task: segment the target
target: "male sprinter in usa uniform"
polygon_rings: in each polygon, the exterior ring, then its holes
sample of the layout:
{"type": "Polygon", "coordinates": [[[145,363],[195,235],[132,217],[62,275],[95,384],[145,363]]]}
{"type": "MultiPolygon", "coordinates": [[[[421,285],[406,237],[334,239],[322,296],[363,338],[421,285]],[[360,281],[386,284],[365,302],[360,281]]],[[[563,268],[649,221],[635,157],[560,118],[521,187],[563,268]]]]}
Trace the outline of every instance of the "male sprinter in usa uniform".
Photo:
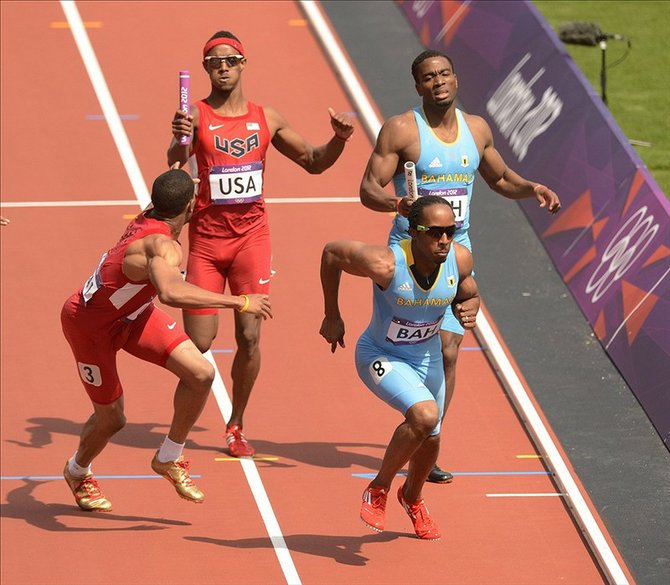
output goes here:
{"type": "MultiPolygon", "coordinates": [[[[477,170],[492,190],[509,199],[536,198],[539,204],[553,214],[560,210],[560,200],[550,188],[523,178],[507,166],[494,146],[491,129],[483,118],[468,114],[456,108],[458,82],[451,59],[439,51],[427,50],[416,56],[411,70],[417,93],[422,99],[422,105],[390,119],[383,125],[360,185],[360,198],[364,206],[377,211],[396,211],[389,239],[391,243],[407,237],[408,223],[407,216],[413,200],[407,196],[403,171],[404,162],[415,162],[419,196],[430,194],[443,197],[451,203],[456,219],[455,241],[472,250],[468,231],[470,224],[470,201],[477,170]],[[384,188],[393,180],[397,197],[385,193],[384,188]]],[[[456,361],[464,333],[462,326],[448,311],[442,323],[441,337],[446,381],[445,412],[453,395],[455,384],[456,361]]],[[[453,479],[451,474],[435,466],[427,480],[436,483],[448,483],[453,479]]]]}
{"type": "Polygon", "coordinates": [[[185,440],[204,407],[214,375],[213,368],[173,319],[152,303],[156,295],[166,305],[182,308],[218,307],[233,308],[258,318],[272,317],[267,295],[255,294],[232,296],[210,292],[184,282],[180,270],[182,251],[177,239],[184,225],[191,216],[195,202],[193,179],[185,172],[174,167],[154,180],[151,196],[152,207],[138,215],[127,227],[119,242],[103,255],[97,268],[81,289],[65,302],[61,314],[63,332],[71,347],[83,385],[93,405],[93,413],[84,425],[78,449],[65,465],[64,476],[80,508],[87,511],[110,511],[112,504],[103,494],[91,471],[91,462],[125,424],[123,389],[116,369],[116,355],[120,348],[141,359],[164,367],[180,378],[174,396],[174,414],[168,435],[151,462],[152,469],[171,483],[182,498],[197,503],[204,501],[204,495],[191,479],[188,463],[182,455],[185,440]]]}
{"type": "Polygon", "coordinates": [[[359,376],[374,394],[404,415],[405,419],[396,429],[385,453],[380,470],[364,492],[360,515],[366,525],[380,533],[385,527],[385,506],[392,481],[405,464],[409,461],[407,480],[397,491],[397,498],[411,519],[417,536],[422,539],[435,540],[440,539],[440,530],[426,508],[422,496],[422,488],[437,459],[445,395],[445,381],[439,333],[441,322],[448,308],[454,303],[456,316],[466,329],[474,327],[479,304],[477,287],[472,275],[472,257],[468,249],[452,242],[457,228],[453,211],[445,198],[426,195],[413,204],[409,216],[409,232],[412,240],[403,240],[388,247],[349,241],[331,242],[324,247],[321,265],[321,277],[325,303],[325,315],[320,332],[334,352],[338,344],[344,348],[344,324],[339,311],[338,300],[339,283],[342,272],[370,278],[373,282],[373,315],[370,323],[359,339],[356,348],[356,365],[359,376]]]}
{"type": "MultiPolygon", "coordinates": [[[[211,95],[192,106],[189,115],[177,111],[172,122],[173,140],[168,151],[168,164],[178,161],[184,165],[192,153],[196,156],[200,181],[196,207],[189,228],[190,246],[186,280],[212,291],[223,292],[227,281],[232,294],[268,293],[271,273],[270,235],[263,194],[263,177],[266,151],[270,143],[282,154],[313,174],[322,173],[336,162],[354,129],[349,116],[329,110],[333,136],[325,145],[313,146],[288,125],[283,116],[270,107],[263,107],[246,100],[242,92],[241,77],[247,62],[243,45],[237,37],[228,31],[221,31],[210,37],[203,49],[203,66],[211,81],[211,95]],[[192,136],[191,146],[178,144],[180,136],[192,136]]],[[[243,415],[260,368],[260,320],[238,313],[234,316],[237,349],[232,366],[232,413],[227,425],[226,440],[231,456],[252,457],[255,451],[242,433],[243,415]]],[[[202,352],[209,350],[218,328],[218,310],[185,310],[184,315],[185,330],[202,352]]]]}

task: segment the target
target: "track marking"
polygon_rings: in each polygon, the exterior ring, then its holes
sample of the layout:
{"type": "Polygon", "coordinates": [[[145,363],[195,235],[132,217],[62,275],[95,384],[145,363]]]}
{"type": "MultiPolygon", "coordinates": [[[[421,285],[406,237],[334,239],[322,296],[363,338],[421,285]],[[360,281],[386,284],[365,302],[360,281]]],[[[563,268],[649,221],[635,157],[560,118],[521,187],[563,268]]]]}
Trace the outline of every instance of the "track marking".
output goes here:
{"type": "MultiPolygon", "coordinates": [[[[50,201],[2,202],[0,206],[10,208],[30,208],[34,207],[38,208],[49,207],[71,207],[124,206],[137,206],[138,199],[126,200],[114,200],[99,200],[63,201],[50,201]]],[[[335,203],[360,203],[360,199],[356,197],[276,197],[274,198],[265,198],[264,201],[269,204],[317,204],[326,203],[330,204],[335,203]]]]}
{"type": "MultiPolygon", "coordinates": [[[[599,564],[611,582],[620,585],[629,585],[628,580],[593,514],[532,402],[525,387],[517,375],[483,310],[478,314],[476,335],[508,393],[538,448],[543,454],[548,465],[554,470],[559,487],[567,495],[570,510],[585,536],[587,541],[599,564]]],[[[314,31],[338,72],[339,77],[345,85],[349,95],[360,114],[363,125],[374,144],[382,125],[358,79],[317,2],[310,0],[299,0],[302,8],[310,22],[314,31]]],[[[450,21],[440,33],[445,34],[450,21]]]]}
{"type": "MultiPolygon", "coordinates": [[[[265,525],[286,580],[289,585],[301,585],[300,579],[281,531],[261,480],[257,468],[251,459],[241,459],[240,462],[265,525]]],[[[232,404],[211,352],[207,351],[204,355],[213,366],[215,371],[215,377],[212,386],[213,393],[224,420],[228,420],[232,412],[232,404]]]]}
{"type": "MultiPolygon", "coordinates": [[[[74,0],[61,0],[61,5],[72,30],[74,38],[111,131],[118,151],[123,161],[136,197],[140,206],[143,210],[151,200],[131,146],[129,142],[94,52],[89,40],[74,0]]],[[[302,585],[296,569],[254,462],[248,459],[240,462],[263,520],[285,578],[288,585],[302,585]]],[[[204,355],[214,367],[215,377],[212,390],[224,420],[228,420],[232,411],[232,404],[210,351],[204,355]]]]}
{"type": "Polygon", "coordinates": [[[542,455],[536,454],[528,454],[526,455],[520,454],[515,456],[518,459],[543,459],[542,455]]]}
{"type": "MultiPolygon", "coordinates": [[[[59,475],[35,476],[4,476],[0,477],[0,481],[14,481],[18,480],[29,481],[42,481],[63,480],[63,474],[59,475]]],[[[148,475],[101,475],[95,474],[95,480],[103,479],[107,480],[114,479],[162,479],[164,477],[156,474],[148,475]]],[[[195,474],[191,474],[191,478],[201,478],[203,475],[195,474]]]]}
{"type": "MultiPolygon", "coordinates": [[[[87,114],[85,117],[86,120],[93,121],[105,121],[106,119],[104,115],[100,114],[87,114]]],[[[140,118],[140,114],[120,114],[119,117],[122,120],[135,120],[140,118]]]]}
{"type": "Polygon", "coordinates": [[[93,207],[116,206],[137,206],[138,202],[136,198],[132,200],[93,200],[71,201],[47,201],[7,202],[3,201],[0,205],[4,208],[12,208],[67,207],[93,207]]]}
{"type": "MultiPolygon", "coordinates": [[[[276,461],[280,458],[277,457],[265,456],[255,456],[251,458],[255,461],[276,461]]],[[[229,457],[224,458],[214,458],[214,461],[220,462],[237,461],[241,461],[241,458],[229,457]]]]}
{"type": "MultiPolygon", "coordinates": [[[[69,22],[63,21],[52,21],[49,26],[53,29],[67,29],[71,28],[69,22]]],[[[101,21],[88,21],[82,23],[83,27],[91,29],[97,29],[102,28],[103,24],[101,21]]]]}
{"type": "Polygon", "coordinates": [[[562,493],[552,492],[550,493],[498,493],[484,494],[488,497],[493,498],[516,497],[562,497],[566,495],[562,493]]]}
{"type": "MultiPolygon", "coordinates": [[[[516,476],[549,475],[553,475],[552,472],[546,471],[503,471],[497,472],[493,471],[489,472],[452,472],[453,476],[516,476]]],[[[367,479],[372,479],[376,477],[377,473],[352,473],[352,477],[367,479]]],[[[407,472],[403,471],[396,474],[396,476],[401,477],[407,476],[407,472]]]]}
{"type": "Polygon", "coordinates": [[[64,12],[76,44],[112,135],[113,139],[118,150],[136,196],[143,210],[150,202],[150,195],[119,115],[87,33],[84,26],[74,0],[61,0],[61,6],[64,12]]]}

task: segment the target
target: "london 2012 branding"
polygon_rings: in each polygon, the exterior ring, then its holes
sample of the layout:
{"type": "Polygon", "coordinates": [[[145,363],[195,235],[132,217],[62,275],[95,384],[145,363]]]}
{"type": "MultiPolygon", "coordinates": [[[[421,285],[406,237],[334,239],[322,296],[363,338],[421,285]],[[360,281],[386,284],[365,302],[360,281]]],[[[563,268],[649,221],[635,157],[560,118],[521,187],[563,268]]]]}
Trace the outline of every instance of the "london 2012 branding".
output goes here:
{"type": "Polygon", "coordinates": [[[545,89],[539,97],[533,93],[533,86],[545,72],[545,67],[522,74],[522,69],[531,58],[531,53],[526,53],[498,87],[486,104],[486,108],[500,132],[508,141],[519,161],[523,160],[527,154],[531,143],[539,136],[543,134],[559,116],[563,107],[563,102],[551,85],[545,89]]]}

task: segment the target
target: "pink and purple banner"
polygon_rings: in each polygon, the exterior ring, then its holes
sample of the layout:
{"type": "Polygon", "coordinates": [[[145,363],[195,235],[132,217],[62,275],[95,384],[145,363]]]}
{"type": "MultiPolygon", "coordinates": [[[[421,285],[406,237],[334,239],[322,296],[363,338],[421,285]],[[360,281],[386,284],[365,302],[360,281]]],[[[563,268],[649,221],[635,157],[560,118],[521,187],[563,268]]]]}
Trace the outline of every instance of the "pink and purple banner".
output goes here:
{"type": "Polygon", "coordinates": [[[561,196],[562,210],[558,216],[550,216],[533,202],[522,202],[522,207],[609,356],[629,384],[666,445],[670,448],[670,204],[593,89],[578,69],[560,41],[530,2],[402,1],[398,3],[425,47],[443,51],[453,59],[459,80],[459,96],[468,112],[485,117],[493,130],[495,143],[505,160],[519,173],[551,186],[561,196]]]}

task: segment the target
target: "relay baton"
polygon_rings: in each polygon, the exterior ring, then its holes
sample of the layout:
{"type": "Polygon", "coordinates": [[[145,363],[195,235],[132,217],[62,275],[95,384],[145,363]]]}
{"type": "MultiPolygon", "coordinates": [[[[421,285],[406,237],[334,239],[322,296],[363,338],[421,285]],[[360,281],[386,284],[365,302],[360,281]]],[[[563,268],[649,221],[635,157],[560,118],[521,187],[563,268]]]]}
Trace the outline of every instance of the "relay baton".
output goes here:
{"type": "MultiPolygon", "coordinates": [[[[188,70],[179,71],[179,109],[187,116],[190,112],[190,75],[188,70]]],[[[189,145],[191,142],[191,136],[183,135],[179,137],[179,145],[189,145]]]]}
{"type": "Polygon", "coordinates": [[[418,198],[418,193],[416,177],[415,163],[408,160],[404,165],[405,178],[406,182],[407,195],[414,201],[418,198]]]}

